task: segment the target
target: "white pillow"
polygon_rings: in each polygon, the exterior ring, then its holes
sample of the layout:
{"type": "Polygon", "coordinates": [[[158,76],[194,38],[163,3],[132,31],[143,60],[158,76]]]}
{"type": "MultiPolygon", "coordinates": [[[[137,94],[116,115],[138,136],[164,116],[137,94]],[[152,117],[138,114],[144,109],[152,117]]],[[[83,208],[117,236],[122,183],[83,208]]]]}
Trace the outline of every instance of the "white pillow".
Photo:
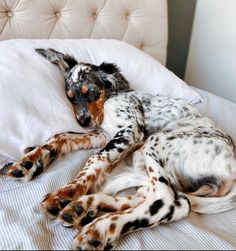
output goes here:
{"type": "Polygon", "coordinates": [[[77,123],[74,117],[71,105],[65,94],[64,79],[59,69],[35,52],[34,48],[53,48],[59,51],[73,55],[79,61],[97,64],[103,63],[103,61],[116,63],[133,88],[139,89],[152,94],[161,94],[178,98],[182,98],[193,104],[200,102],[201,98],[198,93],[161,64],[151,57],[132,46],[124,42],[115,40],[98,39],[59,40],[55,39],[53,40],[9,40],[0,42],[0,135],[0,162],[6,161],[6,159],[17,159],[22,156],[24,148],[32,145],[36,145],[44,142],[50,137],[57,133],[69,131],[83,132],[84,131],[77,123]]]}

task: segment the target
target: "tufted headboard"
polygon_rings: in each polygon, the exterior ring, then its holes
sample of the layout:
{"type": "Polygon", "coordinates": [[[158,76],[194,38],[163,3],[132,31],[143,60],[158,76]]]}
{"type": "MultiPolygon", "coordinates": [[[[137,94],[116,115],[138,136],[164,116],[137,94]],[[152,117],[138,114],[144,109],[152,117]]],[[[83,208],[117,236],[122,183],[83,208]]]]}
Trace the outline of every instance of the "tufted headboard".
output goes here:
{"type": "Polygon", "coordinates": [[[131,44],[157,59],[164,65],[166,61],[167,41],[167,4],[166,0],[0,0],[0,40],[11,39],[27,39],[80,38],[102,38],[123,40],[131,44]]]}

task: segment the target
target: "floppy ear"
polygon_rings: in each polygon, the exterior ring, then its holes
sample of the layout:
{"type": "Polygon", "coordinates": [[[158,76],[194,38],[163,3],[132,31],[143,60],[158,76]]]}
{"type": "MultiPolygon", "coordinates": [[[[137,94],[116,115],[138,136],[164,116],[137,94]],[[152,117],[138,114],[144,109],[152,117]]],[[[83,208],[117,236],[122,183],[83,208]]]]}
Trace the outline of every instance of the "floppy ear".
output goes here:
{"type": "Polygon", "coordinates": [[[115,80],[113,76],[112,75],[120,72],[119,68],[114,64],[113,63],[109,63],[103,62],[102,64],[98,66],[98,70],[100,78],[102,82],[105,86],[105,87],[110,88],[112,85],[112,80],[115,80]]]}
{"type": "Polygon", "coordinates": [[[64,72],[68,71],[78,64],[78,62],[71,56],[62,53],[50,48],[46,49],[41,48],[37,48],[34,50],[45,58],[52,63],[56,65],[64,72]]]}

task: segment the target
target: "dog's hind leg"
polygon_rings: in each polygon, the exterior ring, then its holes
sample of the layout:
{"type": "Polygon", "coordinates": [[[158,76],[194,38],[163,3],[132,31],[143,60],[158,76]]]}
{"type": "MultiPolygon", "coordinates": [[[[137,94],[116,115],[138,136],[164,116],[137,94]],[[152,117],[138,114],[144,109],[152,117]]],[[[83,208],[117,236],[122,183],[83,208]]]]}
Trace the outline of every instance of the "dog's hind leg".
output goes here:
{"type": "Polygon", "coordinates": [[[145,154],[145,162],[150,180],[150,185],[145,195],[144,201],[131,208],[119,212],[106,214],[96,219],[89,224],[85,226],[75,238],[75,246],[77,250],[100,250],[112,248],[115,245],[121,234],[142,228],[159,225],[157,224],[161,223],[175,221],[187,216],[190,211],[190,205],[188,199],[183,194],[173,190],[170,185],[163,166],[151,157],[148,152],[143,154],[145,154]]]}
{"type": "Polygon", "coordinates": [[[58,134],[51,138],[44,144],[36,147],[27,152],[22,159],[12,164],[7,166],[0,170],[1,174],[4,174],[14,179],[28,181],[37,175],[43,172],[46,167],[55,159],[66,154],[76,150],[85,149],[100,148],[104,146],[106,142],[106,138],[104,134],[100,133],[91,133],[85,134],[70,132],[58,134]]]}

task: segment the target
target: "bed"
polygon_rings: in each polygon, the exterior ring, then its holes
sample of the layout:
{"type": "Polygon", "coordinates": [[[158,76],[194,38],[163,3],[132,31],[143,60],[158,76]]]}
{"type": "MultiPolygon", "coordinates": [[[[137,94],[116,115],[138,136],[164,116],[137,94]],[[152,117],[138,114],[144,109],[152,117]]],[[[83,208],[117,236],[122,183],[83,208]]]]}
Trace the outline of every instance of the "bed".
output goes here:
{"type": "MultiPolygon", "coordinates": [[[[236,104],[205,91],[189,86],[165,68],[168,32],[167,27],[167,0],[161,0],[11,0],[0,0],[0,131],[0,162],[2,166],[6,161],[20,158],[26,146],[43,143],[46,139],[56,133],[66,130],[82,131],[74,120],[70,105],[64,94],[63,78],[55,68],[34,53],[34,47],[52,47],[73,54],[80,59],[98,63],[104,60],[116,62],[134,87],[152,93],[158,93],[186,99],[212,120],[230,135],[236,144],[236,104]]],[[[0,250],[68,250],[72,248],[72,240],[77,231],[72,229],[66,229],[57,222],[45,218],[39,211],[39,204],[45,194],[50,192],[72,180],[83,166],[86,160],[96,150],[87,150],[73,153],[53,162],[44,173],[27,183],[10,180],[0,175],[0,250]]],[[[199,215],[193,212],[186,218],[176,222],[138,231],[125,235],[120,239],[116,248],[120,250],[136,250],[140,249],[157,250],[236,250],[236,209],[227,212],[215,215],[199,215]]],[[[119,164],[121,169],[130,163],[126,160],[119,164]]]]}

